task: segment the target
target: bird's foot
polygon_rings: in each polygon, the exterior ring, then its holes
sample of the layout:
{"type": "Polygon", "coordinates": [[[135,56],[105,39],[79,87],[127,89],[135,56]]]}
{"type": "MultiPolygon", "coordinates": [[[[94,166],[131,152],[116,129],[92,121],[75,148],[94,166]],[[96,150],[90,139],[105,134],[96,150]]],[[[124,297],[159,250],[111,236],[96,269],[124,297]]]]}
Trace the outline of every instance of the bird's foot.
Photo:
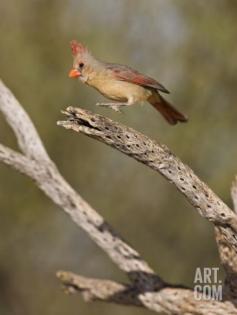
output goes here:
{"type": "Polygon", "coordinates": [[[128,104],[122,103],[96,103],[96,106],[99,106],[108,107],[117,112],[121,113],[120,107],[122,106],[126,106],[128,104]]]}

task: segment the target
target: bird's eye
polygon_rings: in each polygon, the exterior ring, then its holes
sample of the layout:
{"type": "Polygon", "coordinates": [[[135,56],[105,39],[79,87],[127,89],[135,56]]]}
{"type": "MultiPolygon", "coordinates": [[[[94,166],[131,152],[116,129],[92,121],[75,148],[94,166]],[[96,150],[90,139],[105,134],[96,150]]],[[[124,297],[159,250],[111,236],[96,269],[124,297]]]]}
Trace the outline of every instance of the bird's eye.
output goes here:
{"type": "Polygon", "coordinates": [[[84,63],[80,63],[79,66],[81,69],[84,67],[84,63]]]}

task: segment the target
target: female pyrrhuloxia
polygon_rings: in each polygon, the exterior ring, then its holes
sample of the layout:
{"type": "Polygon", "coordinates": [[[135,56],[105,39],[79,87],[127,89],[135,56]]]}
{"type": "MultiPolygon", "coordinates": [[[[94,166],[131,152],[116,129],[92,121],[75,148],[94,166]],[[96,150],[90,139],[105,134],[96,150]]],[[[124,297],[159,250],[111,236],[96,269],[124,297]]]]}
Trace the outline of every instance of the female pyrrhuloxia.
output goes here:
{"type": "Polygon", "coordinates": [[[109,106],[117,111],[120,106],[131,105],[138,102],[147,101],[157,109],[170,124],[175,124],[178,122],[186,122],[187,118],[164,99],[159,92],[168,93],[168,90],[157,81],[127,66],[118,64],[102,62],[93,57],[86,47],[74,40],[71,43],[71,47],[74,60],[73,63],[73,68],[69,73],[69,77],[74,78],[79,78],[80,80],[88,85],[93,87],[106,97],[117,102],[115,103],[99,103],[96,105],[109,106]]]}

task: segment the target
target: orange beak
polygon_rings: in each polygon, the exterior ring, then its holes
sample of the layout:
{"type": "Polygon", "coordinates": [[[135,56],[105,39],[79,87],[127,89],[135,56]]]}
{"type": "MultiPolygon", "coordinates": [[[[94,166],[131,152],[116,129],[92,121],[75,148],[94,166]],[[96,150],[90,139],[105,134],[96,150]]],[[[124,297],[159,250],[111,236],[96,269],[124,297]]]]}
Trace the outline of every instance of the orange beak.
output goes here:
{"type": "Polygon", "coordinates": [[[68,74],[70,78],[76,78],[80,76],[81,74],[77,69],[73,69],[71,70],[70,70],[69,74],[68,74]]]}

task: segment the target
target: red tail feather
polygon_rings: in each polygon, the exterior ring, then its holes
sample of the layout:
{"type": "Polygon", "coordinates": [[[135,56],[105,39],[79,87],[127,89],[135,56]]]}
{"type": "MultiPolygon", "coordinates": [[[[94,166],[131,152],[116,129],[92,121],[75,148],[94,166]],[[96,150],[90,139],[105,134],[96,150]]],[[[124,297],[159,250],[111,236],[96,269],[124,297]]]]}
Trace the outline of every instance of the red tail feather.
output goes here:
{"type": "Polygon", "coordinates": [[[174,125],[178,122],[187,122],[187,117],[177,110],[170,104],[159,94],[155,93],[157,94],[153,94],[148,100],[150,103],[150,104],[154,106],[170,124],[174,125]]]}

